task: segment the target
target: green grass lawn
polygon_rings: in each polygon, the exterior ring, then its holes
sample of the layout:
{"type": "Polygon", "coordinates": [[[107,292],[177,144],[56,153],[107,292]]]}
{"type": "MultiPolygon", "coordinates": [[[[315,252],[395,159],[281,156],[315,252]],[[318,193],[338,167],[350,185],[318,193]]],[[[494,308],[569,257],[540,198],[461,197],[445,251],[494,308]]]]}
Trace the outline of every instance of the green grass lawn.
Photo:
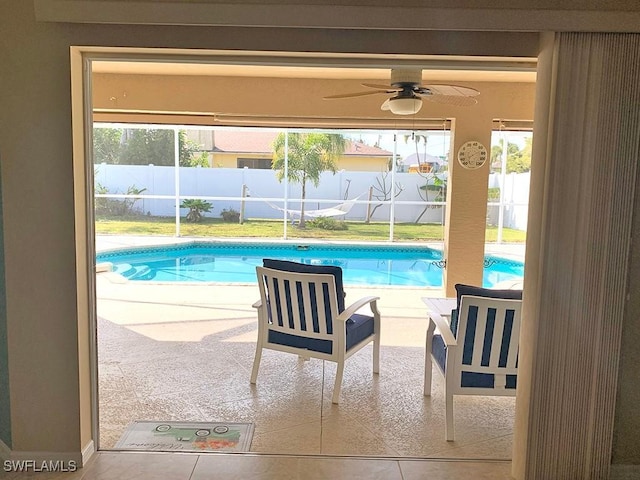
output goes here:
{"type": "MultiPolygon", "coordinates": [[[[228,238],[283,238],[283,221],[252,219],[246,220],[243,224],[227,223],[217,218],[206,218],[200,223],[180,222],[180,236],[228,238]]],[[[385,222],[373,222],[369,223],[348,221],[346,230],[330,230],[308,226],[304,230],[289,224],[287,230],[287,238],[311,238],[331,240],[350,240],[385,241],[389,239],[389,224],[385,222]]],[[[95,224],[96,234],[133,235],[175,235],[175,219],[171,217],[154,217],[136,216],[127,218],[97,218],[95,224]]],[[[439,224],[398,223],[394,225],[394,241],[443,241],[444,227],[439,224]]],[[[526,231],[503,228],[502,242],[516,243],[525,241],[526,231]]],[[[495,242],[497,238],[497,227],[488,226],[486,232],[486,242],[495,242]]]]}

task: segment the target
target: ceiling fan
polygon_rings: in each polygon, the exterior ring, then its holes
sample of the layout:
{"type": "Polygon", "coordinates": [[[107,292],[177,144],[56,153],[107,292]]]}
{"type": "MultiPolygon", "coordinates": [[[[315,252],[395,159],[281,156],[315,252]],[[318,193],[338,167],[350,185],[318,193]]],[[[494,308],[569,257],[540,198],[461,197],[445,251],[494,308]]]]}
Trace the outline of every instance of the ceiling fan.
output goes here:
{"type": "Polygon", "coordinates": [[[437,103],[459,106],[471,106],[477,103],[476,97],[480,92],[472,88],[455,85],[443,84],[422,84],[422,69],[393,68],[391,72],[390,85],[364,83],[361,85],[375,90],[334,95],[323,97],[327,100],[340,99],[379,94],[389,94],[394,95],[381,104],[381,110],[388,110],[397,115],[409,115],[417,113],[422,108],[422,98],[437,103]]]}

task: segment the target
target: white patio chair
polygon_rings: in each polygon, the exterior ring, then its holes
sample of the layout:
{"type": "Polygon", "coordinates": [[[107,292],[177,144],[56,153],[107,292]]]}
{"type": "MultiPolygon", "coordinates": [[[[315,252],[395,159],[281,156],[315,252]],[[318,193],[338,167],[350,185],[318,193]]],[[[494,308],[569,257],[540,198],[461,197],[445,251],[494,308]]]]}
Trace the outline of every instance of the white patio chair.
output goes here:
{"type": "MultiPolygon", "coordinates": [[[[332,402],[337,405],[339,400],[345,360],[368,344],[373,342],[373,373],[379,373],[380,323],[380,314],[377,308],[378,297],[364,297],[340,311],[334,274],[304,273],[256,267],[261,299],[253,305],[258,311],[258,337],[251,378],[252,385],[256,383],[263,348],[296,354],[305,359],[312,357],[337,363],[332,402]],[[370,307],[371,315],[355,313],[366,305],[370,307]]],[[[316,272],[320,267],[313,266],[316,272]]]]}
{"type": "Polygon", "coordinates": [[[429,332],[437,331],[432,337],[430,356],[427,352],[425,395],[431,395],[431,359],[435,360],[438,371],[445,377],[445,406],[446,414],[445,435],[447,441],[454,441],[453,399],[455,395],[504,396],[515,396],[521,312],[521,300],[493,298],[468,295],[462,295],[460,301],[460,308],[452,313],[451,325],[439,315],[430,315],[429,332]]]}

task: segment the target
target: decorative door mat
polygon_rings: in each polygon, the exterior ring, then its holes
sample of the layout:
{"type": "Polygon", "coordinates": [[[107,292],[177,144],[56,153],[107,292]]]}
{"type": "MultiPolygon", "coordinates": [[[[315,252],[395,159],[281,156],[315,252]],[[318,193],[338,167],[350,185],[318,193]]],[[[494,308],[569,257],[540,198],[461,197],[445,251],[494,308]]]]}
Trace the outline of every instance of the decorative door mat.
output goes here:
{"type": "Polygon", "coordinates": [[[149,451],[172,451],[195,452],[217,451],[236,452],[249,452],[254,429],[253,423],[188,422],[136,421],[130,424],[116,444],[114,449],[149,451]]]}

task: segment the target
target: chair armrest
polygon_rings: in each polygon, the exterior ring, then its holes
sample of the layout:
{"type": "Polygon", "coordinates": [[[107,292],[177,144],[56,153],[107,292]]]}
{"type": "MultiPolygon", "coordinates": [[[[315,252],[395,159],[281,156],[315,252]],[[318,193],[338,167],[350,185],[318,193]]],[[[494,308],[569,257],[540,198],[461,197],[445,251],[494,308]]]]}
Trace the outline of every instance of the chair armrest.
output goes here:
{"type": "Polygon", "coordinates": [[[364,297],[358,300],[347,307],[337,318],[337,320],[345,322],[354,314],[360,309],[364,306],[368,304],[372,304],[372,311],[377,314],[377,307],[375,303],[381,297],[370,296],[368,297],[364,297]]]}
{"type": "Polygon", "coordinates": [[[450,326],[442,316],[435,313],[429,313],[430,322],[434,324],[439,331],[446,346],[457,346],[457,341],[452,332],[450,326]]]}
{"type": "Polygon", "coordinates": [[[252,305],[252,307],[258,309],[256,308],[260,308],[262,307],[262,303],[261,299],[257,301],[252,305]]]}

